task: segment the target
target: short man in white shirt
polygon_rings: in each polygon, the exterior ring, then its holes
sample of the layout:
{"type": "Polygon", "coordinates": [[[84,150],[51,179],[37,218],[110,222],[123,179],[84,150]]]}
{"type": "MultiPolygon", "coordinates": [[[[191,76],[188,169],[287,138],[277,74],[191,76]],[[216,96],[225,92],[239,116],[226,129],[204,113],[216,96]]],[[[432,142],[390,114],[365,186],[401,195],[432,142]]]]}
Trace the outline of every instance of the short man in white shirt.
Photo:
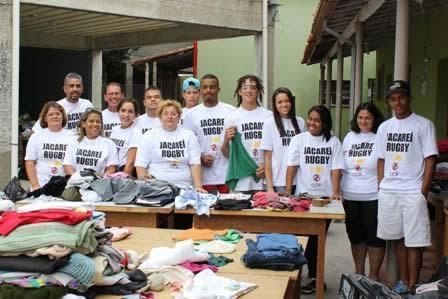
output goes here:
{"type": "Polygon", "coordinates": [[[393,82],[389,88],[387,96],[389,104],[394,113],[394,117],[382,123],[377,132],[376,147],[378,154],[378,180],[379,184],[378,203],[378,224],[377,237],[386,240],[391,240],[395,243],[400,279],[395,285],[394,290],[399,293],[405,293],[418,282],[419,274],[422,263],[422,254],[423,248],[431,245],[429,219],[426,201],[438,153],[433,122],[412,112],[410,104],[411,98],[410,85],[404,81],[398,80],[393,82]]]}
{"type": "Polygon", "coordinates": [[[221,154],[221,148],[224,137],[224,120],[230,112],[234,111],[235,107],[219,101],[218,96],[220,90],[218,78],[212,74],[207,74],[201,78],[200,85],[200,93],[203,101],[204,102],[189,110],[184,119],[184,128],[189,129],[194,132],[198,139],[201,149],[202,178],[203,188],[209,192],[217,190],[221,193],[229,193],[229,189],[225,183],[228,163],[228,159],[221,154]]]}
{"type": "Polygon", "coordinates": [[[199,101],[200,95],[200,81],[197,79],[193,77],[189,77],[183,81],[183,89],[182,87],[183,93],[183,98],[185,106],[182,108],[181,125],[183,125],[185,117],[188,111],[190,111],[193,107],[197,106],[199,101]]]}
{"type": "Polygon", "coordinates": [[[152,86],[145,89],[144,94],[144,105],[146,113],[138,117],[136,121],[136,128],[140,130],[143,135],[148,131],[154,128],[161,126],[160,120],[157,114],[158,105],[162,99],[161,90],[156,87],[152,86]]]}
{"type": "MultiPolygon", "coordinates": [[[[93,106],[89,100],[80,98],[83,92],[83,81],[82,76],[77,73],[72,72],[67,74],[64,79],[63,89],[66,96],[65,98],[58,101],[57,103],[64,107],[67,117],[67,123],[65,127],[71,133],[76,134],[78,124],[82,116],[87,108],[92,108],[93,106]]],[[[36,122],[32,129],[35,133],[42,130],[40,122],[36,122]]]]}
{"type": "Polygon", "coordinates": [[[103,131],[105,136],[109,137],[114,126],[120,125],[120,121],[118,113],[118,104],[124,97],[121,84],[116,82],[111,82],[106,85],[104,92],[104,99],[108,107],[102,111],[103,121],[103,131]]]}

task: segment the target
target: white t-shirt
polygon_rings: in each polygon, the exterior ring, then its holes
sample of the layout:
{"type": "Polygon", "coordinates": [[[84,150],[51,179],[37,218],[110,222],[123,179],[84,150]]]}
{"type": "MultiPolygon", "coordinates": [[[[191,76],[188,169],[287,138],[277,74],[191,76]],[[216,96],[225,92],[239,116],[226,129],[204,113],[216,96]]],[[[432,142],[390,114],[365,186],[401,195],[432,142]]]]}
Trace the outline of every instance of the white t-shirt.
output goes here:
{"type": "MultiPolygon", "coordinates": [[[[262,107],[258,107],[253,110],[247,110],[241,107],[231,112],[225,120],[225,129],[233,126],[237,126],[237,130],[242,136],[242,142],[246,150],[255,162],[257,165],[263,162],[263,154],[260,148],[261,144],[262,134],[264,122],[272,116],[272,112],[262,107]]],[[[250,176],[239,180],[235,189],[237,191],[263,190],[263,179],[256,183],[254,179],[250,176]]]]}
{"type": "Polygon", "coordinates": [[[381,124],[378,130],[376,139],[378,158],[385,160],[384,169],[384,177],[380,184],[380,189],[387,192],[416,193],[421,192],[424,168],[424,159],[433,155],[438,155],[438,151],[436,143],[435,131],[433,123],[424,117],[412,113],[410,116],[404,119],[398,119],[394,117],[381,124]]]}
{"type": "Polygon", "coordinates": [[[184,127],[182,126],[184,126],[184,121],[187,113],[193,109],[195,107],[191,108],[188,108],[184,107],[183,106],[182,111],[180,122],[180,126],[184,127]]]}
{"type": "MultiPolygon", "coordinates": [[[[93,108],[92,104],[89,100],[85,99],[79,98],[78,102],[72,103],[68,101],[65,98],[58,101],[57,103],[64,107],[65,111],[67,115],[67,123],[65,128],[73,134],[77,135],[77,128],[80,120],[86,109],[93,108]]],[[[39,121],[37,121],[32,129],[34,132],[38,132],[42,130],[42,128],[39,121]]]]}
{"type": "Polygon", "coordinates": [[[150,130],[161,126],[160,118],[158,117],[150,117],[146,114],[143,114],[137,118],[135,122],[137,127],[135,128],[140,129],[142,135],[146,133],[146,132],[150,130]]]}
{"type": "Polygon", "coordinates": [[[106,137],[109,137],[113,128],[113,127],[118,126],[121,124],[118,112],[113,112],[108,109],[104,109],[102,112],[103,122],[103,132],[106,137]]]}
{"type": "Polygon", "coordinates": [[[200,147],[196,137],[192,131],[179,127],[174,131],[167,131],[160,127],[155,128],[143,135],[142,139],[137,149],[137,154],[135,164],[136,167],[146,168],[151,175],[158,179],[171,182],[182,188],[187,188],[193,184],[190,165],[200,164],[200,147]]]}
{"type": "Polygon", "coordinates": [[[118,155],[119,163],[119,167],[126,165],[127,161],[128,151],[130,147],[136,147],[135,143],[137,143],[141,138],[141,131],[135,128],[135,124],[133,124],[129,127],[124,129],[119,126],[115,126],[112,130],[111,134],[109,138],[116,144],[118,155]]]}
{"type": "Polygon", "coordinates": [[[206,107],[205,105],[201,104],[190,109],[184,120],[184,128],[189,129],[197,136],[203,154],[208,154],[213,155],[215,159],[211,167],[202,167],[202,180],[204,185],[217,185],[224,184],[225,181],[228,163],[228,159],[224,157],[221,151],[221,148],[224,135],[224,119],[236,108],[228,104],[219,102],[215,107],[206,107]]]}
{"type": "MultiPolygon", "coordinates": [[[[260,149],[272,151],[272,173],[273,185],[276,187],[284,187],[286,184],[287,156],[289,146],[291,138],[296,135],[291,119],[282,118],[282,120],[286,135],[281,137],[273,116],[264,124],[261,145],[260,149]]],[[[297,117],[297,120],[299,127],[301,133],[305,131],[305,125],[304,121],[301,117],[297,117]]]]}
{"type": "Polygon", "coordinates": [[[371,132],[367,133],[361,133],[349,132],[344,139],[342,147],[345,165],[341,182],[341,190],[344,199],[361,201],[362,200],[375,200],[378,198],[377,169],[377,165],[378,157],[376,156],[375,147],[376,134],[371,132]]]}
{"type": "Polygon", "coordinates": [[[46,128],[36,133],[32,134],[27,145],[25,160],[37,161],[35,165],[38,182],[41,187],[47,183],[51,176],[66,176],[63,167],[63,163],[68,145],[73,142],[75,137],[64,129],[58,132],[53,132],[46,128]]]}
{"type": "Polygon", "coordinates": [[[331,175],[331,170],[340,169],[344,169],[344,160],[342,154],[340,141],[333,135],[328,142],[321,136],[313,136],[308,132],[304,132],[292,138],[288,152],[288,157],[287,166],[298,166],[296,177],[296,193],[308,193],[317,196],[329,196],[333,193],[331,175]]]}
{"type": "Polygon", "coordinates": [[[95,170],[98,174],[104,174],[105,168],[109,166],[119,165],[117,150],[114,142],[108,138],[100,136],[92,140],[86,137],[84,137],[79,143],[77,140],[68,146],[64,161],[64,165],[71,165],[77,172],[88,168],[95,170]]]}

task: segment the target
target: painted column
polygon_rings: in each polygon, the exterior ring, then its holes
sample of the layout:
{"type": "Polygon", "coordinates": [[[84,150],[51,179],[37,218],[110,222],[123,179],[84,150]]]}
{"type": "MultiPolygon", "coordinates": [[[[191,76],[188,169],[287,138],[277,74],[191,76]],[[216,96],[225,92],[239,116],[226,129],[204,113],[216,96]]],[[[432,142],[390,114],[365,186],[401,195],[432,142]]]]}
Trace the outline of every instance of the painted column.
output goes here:
{"type": "Polygon", "coordinates": [[[19,31],[20,5],[19,1],[9,0],[0,0],[0,62],[0,103],[0,113],[1,117],[0,122],[2,129],[0,132],[0,166],[2,170],[0,173],[0,182],[3,186],[9,181],[11,177],[17,175],[18,163],[18,112],[19,78],[19,31]]]}
{"type": "Polygon", "coordinates": [[[157,86],[157,61],[154,60],[152,63],[152,70],[153,74],[152,79],[152,86],[158,87],[157,86]]]}
{"type": "Polygon", "coordinates": [[[319,100],[319,104],[323,104],[323,98],[322,98],[326,87],[324,86],[325,74],[325,64],[324,66],[321,62],[320,67],[320,77],[319,100]]]}
{"type": "Polygon", "coordinates": [[[133,97],[133,69],[132,65],[129,60],[126,64],[126,68],[125,77],[126,77],[125,82],[125,88],[126,96],[129,97],[133,97]]]}
{"type": "Polygon", "coordinates": [[[404,80],[408,81],[409,72],[408,51],[409,29],[410,7],[409,0],[397,0],[396,28],[395,41],[394,69],[394,80],[404,80]]]}
{"type": "Polygon", "coordinates": [[[326,70],[327,68],[326,79],[326,105],[328,109],[331,109],[331,93],[332,87],[331,89],[332,83],[332,58],[328,58],[327,62],[326,70]]]}
{"type": "Polygon", "coordinates": [[[93,106],[99,109],[102,109],[102,74],[103,70],[102,69],[103,65],[102,58],[102,50],[92,50],[91,53],[92,58],[91,65],[91,79],[92,77],[91,84],[91,99],[93,106]]]}
{"type": "Polygon", "coordinates": [[[149,64],[147,61],[145,64],[145,89],[149,87],[149,64]]]}
{"type": "Polygon", "coordinates": [[[356,44],[357,43],[353,42],[351,48],[351,65],[350,86],[350,93],[349,114],[348,121],[350,125],[351,120],[351,116],[354,114],[354,110],[355,104],[354,105],[355,91],[356,70],[356,44]]]}
{"type": "Polygon", "coordinates": [[[357,107],[362,101],[362,94],[363,72],[363,44],[364,24],[358,21],[355,26],[356,50],[356,56],[355,79],[354,102],[354,107],[357,107]]]}
{"type": "Polygon", "coordinates": [[[341,136],[341,125],[342,99],[343,77],[343,45],[339,43],[338,42],[337,55],[337,72],[336,95],[336,100],[335,123],[335,134],[339,139],[341,136]]]}

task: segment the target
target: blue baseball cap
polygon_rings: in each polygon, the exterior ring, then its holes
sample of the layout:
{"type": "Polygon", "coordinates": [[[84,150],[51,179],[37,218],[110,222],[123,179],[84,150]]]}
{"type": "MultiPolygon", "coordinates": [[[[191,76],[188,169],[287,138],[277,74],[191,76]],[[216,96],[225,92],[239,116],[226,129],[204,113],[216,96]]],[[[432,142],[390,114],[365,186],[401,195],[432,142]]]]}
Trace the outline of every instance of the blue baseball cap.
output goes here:
{"type": "Polygon", "coordinates": [[[197,79],[193,77],[189,77],[183,81],[183,91],[185,91],[191,87],[195,88],[196,89],[200,89],[200,81],[197,79]]]}

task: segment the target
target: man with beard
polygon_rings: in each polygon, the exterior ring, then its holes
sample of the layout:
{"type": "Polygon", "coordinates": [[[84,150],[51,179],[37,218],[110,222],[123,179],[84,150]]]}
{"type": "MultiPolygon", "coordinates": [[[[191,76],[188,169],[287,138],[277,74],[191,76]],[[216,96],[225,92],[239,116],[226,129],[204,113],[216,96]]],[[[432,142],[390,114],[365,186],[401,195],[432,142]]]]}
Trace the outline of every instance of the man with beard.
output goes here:
{"type": "MultiPolygon", "coordinates": [[[[65,128],[72,133],[75,134],[80,120],[86,109],[93,108],[92,104],[89,100],[80,98],[80,97],[83,92],[83,83],[82,76],[77,73],[72,72],[65,75],[63,89],[66,96],[65,98],[58,101],[59,104],[64,107],[67,117],[67,123],[65,128]]],[[[33,127],[33,131],[36,132],[41,131],[42,129],[39,122],[35,122],[37,123],[33,127]]]]}

